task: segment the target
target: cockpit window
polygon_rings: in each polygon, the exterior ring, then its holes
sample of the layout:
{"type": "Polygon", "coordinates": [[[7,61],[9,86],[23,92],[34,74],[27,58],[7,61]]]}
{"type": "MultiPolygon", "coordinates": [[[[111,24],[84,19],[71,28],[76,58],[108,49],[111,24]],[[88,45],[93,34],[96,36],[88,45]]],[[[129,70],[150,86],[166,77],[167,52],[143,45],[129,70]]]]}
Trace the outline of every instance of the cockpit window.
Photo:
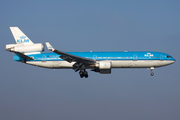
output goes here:
{"type": "Polygon", "coordinates": [[[173,58],[171,56],[167,56],[167,58],[173,58]]]}

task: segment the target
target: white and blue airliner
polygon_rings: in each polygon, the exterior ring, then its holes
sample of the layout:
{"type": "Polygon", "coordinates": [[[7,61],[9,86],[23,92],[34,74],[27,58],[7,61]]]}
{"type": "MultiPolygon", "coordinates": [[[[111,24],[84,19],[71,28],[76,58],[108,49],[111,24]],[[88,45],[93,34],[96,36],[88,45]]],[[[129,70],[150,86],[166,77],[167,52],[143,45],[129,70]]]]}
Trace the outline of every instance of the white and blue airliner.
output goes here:
{"type": "Polygon", "coordinates": [[[18,27],[10,27],[10,29],[13,35],[16,42],[16,44],[10,44],[6,45],[6,51],[14,52],[17,55],[13,56],[13,60],[24,63],[40,67],[55,69],[72,69],[76,71],[76,72],[79,71],[79,74],[81,78],[85,77],[86,78],[88,77],[88,73],[85,69],[91,69],[91,71],[97,72],[103,74],[110,74],[112,68],[150,68],[151,72],[150,75],[152,76],[154,75],[153,70],[155,68],[164,66],[169,65],[175,62],[175,59],[170,55],[165,53],[148,51],[131,51],[103,52],[63,52],[53,48],[48,41],[47,43],[46,41],[46,45],[48,49],[52,51],[52,53],[42,53],[44,50],[44,46],[42,43],[38,43],[34,44],[18,27]]]}

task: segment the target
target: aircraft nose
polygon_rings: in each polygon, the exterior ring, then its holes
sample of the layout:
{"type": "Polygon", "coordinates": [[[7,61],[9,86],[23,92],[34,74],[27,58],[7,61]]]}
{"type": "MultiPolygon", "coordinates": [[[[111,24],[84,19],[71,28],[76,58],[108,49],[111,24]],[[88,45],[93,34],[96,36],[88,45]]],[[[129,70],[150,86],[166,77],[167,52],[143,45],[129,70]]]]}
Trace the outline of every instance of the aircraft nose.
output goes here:
{"type": "Polygon", "coordinates": [[[172,62],[173,63],[176,61],[173,57],[172,62]]]}
{"type": "Polygon", "coordinates": [[[176,61],[173,57],[173,61],[175,62],[176,61]]]}
{"type": "Polygon", "coordinates": [[[176,61],[174,60],[176,59],[172,58],[171,59],[168,63],[169,64],[167,65],[172,64],[176,61]]]}

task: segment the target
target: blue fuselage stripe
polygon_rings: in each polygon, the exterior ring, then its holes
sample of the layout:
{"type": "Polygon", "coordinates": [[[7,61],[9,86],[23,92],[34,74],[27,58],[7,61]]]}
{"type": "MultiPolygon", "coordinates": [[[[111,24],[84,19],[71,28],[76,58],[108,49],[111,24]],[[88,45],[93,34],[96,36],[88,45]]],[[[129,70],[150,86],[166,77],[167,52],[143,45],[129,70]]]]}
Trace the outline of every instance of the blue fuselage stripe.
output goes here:
{"type": "MultiPolygon", "coordinates": [[[[171,56],[165,53],[157,52],[145,51],[143,52],[67,52],[67,53],[82,57],[98,60],[171,60],[175,61],[175,59],[171,57],[168,56],[171,56]]],[[[59,58],[61,56],[55,53],[40,53],[42,54],[37,54],[27,55],[30,57],[34,58],[34,61],[64,61],[63,59],[59,58]]],[[[16,55],[12,58],[16,61],[20,61],[23,59],[16,55]]]]}

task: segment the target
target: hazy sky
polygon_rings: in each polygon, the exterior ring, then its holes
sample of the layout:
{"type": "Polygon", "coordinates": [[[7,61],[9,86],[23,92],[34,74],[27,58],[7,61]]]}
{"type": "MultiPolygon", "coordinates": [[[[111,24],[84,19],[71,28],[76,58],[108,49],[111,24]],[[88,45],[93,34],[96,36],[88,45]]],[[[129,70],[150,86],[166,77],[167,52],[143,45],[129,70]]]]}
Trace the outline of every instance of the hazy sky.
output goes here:
{"type": "MultiPolygon", "coordinates": [[[[0,38],[1,42],[0,47],[1,54],[0,65],[0,120],[121,120],[180,120],[180,76],[179,71],[180,65],[179,61],[180,57],[180,0],[128,0],[124,1],[118,0],[54,0],[49,1],[35,0],[28,1],[22,0],[0,0],[0,38]],[[122,51],[126,50],[133,51],[155,51],[167,53],[171,55],[176,59],[176,63],[165,67],[154,69],[155,76],[150,77],[150,70],[144,69],[113,69],[111,75],[103,75],[89,71],[89,79],[80,79],[79,74],[71,70],[55,70],[36,67],[13,61],[13,53],[5,51],[5,44],[14,44],[15,42],[9,27],[17,26],[35,43],[41,43],[50,42],[56,48],[62,51],[122,51]]],[[[49,52],[46,47],[45,52],[49,52]]]]}

